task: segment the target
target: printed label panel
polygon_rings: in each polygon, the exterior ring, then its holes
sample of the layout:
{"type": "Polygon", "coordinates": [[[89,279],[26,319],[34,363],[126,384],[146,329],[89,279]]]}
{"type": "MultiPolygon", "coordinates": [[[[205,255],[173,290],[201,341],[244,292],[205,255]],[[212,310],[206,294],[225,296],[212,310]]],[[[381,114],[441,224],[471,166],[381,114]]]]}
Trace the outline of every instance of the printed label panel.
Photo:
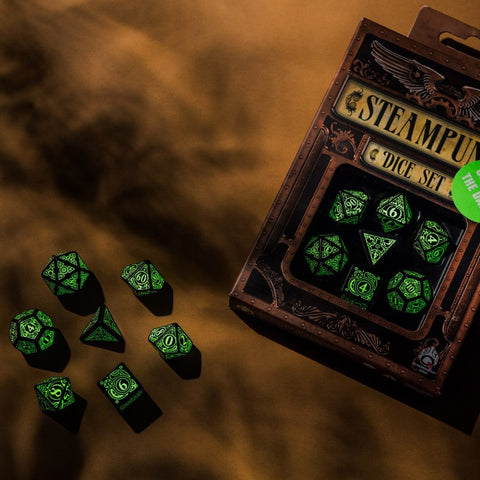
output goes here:
{"type": "Polygon", "coordinates": [[[382,145],[374,141],[369,141],[362,154],[362,160],[368,165],[376,169],[406,181],[427,191],[450,201],[452,201],[451,194],[451,189],[453,178],[418,161],[402,155],[389,148],[382,145]]]}
{"type": "Polygon", "coordinates": [[[334,109],[339,116],[356,124],[401,143],[419,152],[458,168],[470,162],[480,159],[480,136],[469,130],[393,97],[349,77],[336,102],[334,109]]]}

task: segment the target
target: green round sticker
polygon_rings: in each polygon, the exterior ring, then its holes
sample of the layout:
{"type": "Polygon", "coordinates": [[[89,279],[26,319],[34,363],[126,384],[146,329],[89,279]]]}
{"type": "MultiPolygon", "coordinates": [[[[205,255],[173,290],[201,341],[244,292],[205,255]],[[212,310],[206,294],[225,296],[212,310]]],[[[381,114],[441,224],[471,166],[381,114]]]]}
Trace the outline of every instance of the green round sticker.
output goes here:
{"type": "Polygon", "coordinates": [[[453,202],[462,215],[475,222],[480,222],[480,161],[474,161],[463,166],[456,174],[453,180],[451,189],[453,202]]]}

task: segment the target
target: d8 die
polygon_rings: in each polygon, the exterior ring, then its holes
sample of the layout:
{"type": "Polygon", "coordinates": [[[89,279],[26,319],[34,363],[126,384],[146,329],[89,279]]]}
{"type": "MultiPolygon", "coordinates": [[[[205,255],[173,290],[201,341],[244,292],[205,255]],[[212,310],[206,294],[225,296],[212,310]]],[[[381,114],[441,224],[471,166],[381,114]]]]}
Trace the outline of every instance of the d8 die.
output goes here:
{"type": "Polygon", "coordinates": [[[193,343],[180,326],[176,323],[172,323],[161,327],[154,328],[150,333],[148,339],[162,358],[167,361],[175,358],[189,354],[193,347],[193,343]]]}
{"type": "Polygon", "coordinates": [[[35,385],[34,389],[39,403],[40,409],[46,413],[57,413],[71,405],[75,402],[75,398],[69,378],[53,376],[35,385]]]}
{"type": "Polygon", "coordinates": [[[425,220],[418,229],[413,242],[413,247],[423,260],[432,264],[437,264],[443,259],[450,244],[449,234],[440,224],[432,220],[425,220]]]}

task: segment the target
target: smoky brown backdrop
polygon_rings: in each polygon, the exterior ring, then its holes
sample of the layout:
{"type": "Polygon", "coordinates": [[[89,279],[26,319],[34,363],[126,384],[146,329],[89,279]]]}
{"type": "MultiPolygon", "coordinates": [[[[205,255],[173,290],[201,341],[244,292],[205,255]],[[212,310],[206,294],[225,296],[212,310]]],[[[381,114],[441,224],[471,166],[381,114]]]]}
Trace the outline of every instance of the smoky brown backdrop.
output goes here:
{"type": "MultiPolygon", "coordinates": [[[[87,479],[296,479],[476,479],[480,472],[478,427],[470,437],[255,334],[228,310],[227,295],[360,19],[364,16],[406,34],[423,2],[266,0],[220,1],[5,0],[0,2],[0,238],[0,311],[4,326],[1,338],[0,469],[11,480],[52,478],[87,479]],[[88,404],[78,435],[73,435],[40,412],[32,387],[51,373],[30,367],[7,340],[10,317],[33,306],[46,311],[62,331],[73,353],[64,373],[88,404]],[[51,254],[76,249],[101,281],[107,304],[127,341],[124,355],[84,345],[77,340],[89,319],[64,310],[39,277],[51,254]],[[95,382],[120,361],[127,363],[165,414],[141,434],[134,434],[97,389],[95,382]],[[203,370],[199,380],[182,381],[164,364],[146,340],[149,330],[171,320],[182,324],[203,354],[203,370]],[[154,261],[176,291],[172,316],[157,319],[136,300],[119,278],[123,265],[145,258],[154,261]]],[[[470,23],[478,16],[480,1],[437,1],[429,5],[470,23]]]]}

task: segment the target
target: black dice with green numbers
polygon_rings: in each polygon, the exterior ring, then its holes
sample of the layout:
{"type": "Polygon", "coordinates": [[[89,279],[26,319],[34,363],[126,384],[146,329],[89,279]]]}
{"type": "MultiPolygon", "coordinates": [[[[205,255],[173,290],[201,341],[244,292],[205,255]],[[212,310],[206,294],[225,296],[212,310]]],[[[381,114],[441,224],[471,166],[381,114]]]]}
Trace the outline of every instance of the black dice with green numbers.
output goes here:
{"type": "Polygon", "coordinates": [[[298,279],[339,298],[339,304],[351,309],[372,312],[407,329],[414,330],[420,328],[465,229],[465,222],[462,216],[429,200],[419,192],[389,182],[349,165],[343,165],[337,169],[297,250],[291,266],[291,272],[298,279]]]}

